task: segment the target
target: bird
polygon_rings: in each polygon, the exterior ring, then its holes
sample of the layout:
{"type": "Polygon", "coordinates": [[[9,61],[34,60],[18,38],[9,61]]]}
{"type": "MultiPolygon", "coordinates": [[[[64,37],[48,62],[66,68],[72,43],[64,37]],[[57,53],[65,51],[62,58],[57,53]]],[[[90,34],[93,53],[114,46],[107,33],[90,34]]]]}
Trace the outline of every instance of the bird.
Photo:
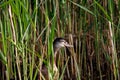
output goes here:
{"type": "MultiPolygon", "coordinates": [[[[57,52],[63,47],[73,47],[73,45],[70,45],[64,38],[60,37],[56,38],[55,38],[53,42],[53,47],[54,55],[53,68],[54,75],[53,80],[58,80],[59,74],[58,68],[57,68],[56,64],[56,60],[57,52]]],[[[45,79],[45,80],[49,80],[49,77],[47,67],[43,66],[41,69],[41,72],[45,79]]]]}

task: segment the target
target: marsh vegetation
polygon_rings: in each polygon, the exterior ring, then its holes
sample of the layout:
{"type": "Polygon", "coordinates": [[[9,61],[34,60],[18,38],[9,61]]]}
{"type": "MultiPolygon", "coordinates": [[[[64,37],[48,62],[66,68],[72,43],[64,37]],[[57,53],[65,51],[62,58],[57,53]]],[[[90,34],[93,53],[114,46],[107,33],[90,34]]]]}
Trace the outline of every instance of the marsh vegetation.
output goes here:
{"type": "Polygon", "coordinates": [[[37,80],[40,73],[40,69],[43,64],[48,68],[48,72],[51,80],[54,78],[54,74],[52,70],[52,66],[50,64],[50,58],[54,56],[53,51],[53,40],[57,37],[62,37],[66,39],[70,44],[74,45],[74,48],[68,49],[70,48],[62,48],[59,52],[57,56],[57,65],[59,72],[59,80],[119,80],[120,78],[120,21],[120,0],[1,0],[0,3],[0,80],[37,80]]]}

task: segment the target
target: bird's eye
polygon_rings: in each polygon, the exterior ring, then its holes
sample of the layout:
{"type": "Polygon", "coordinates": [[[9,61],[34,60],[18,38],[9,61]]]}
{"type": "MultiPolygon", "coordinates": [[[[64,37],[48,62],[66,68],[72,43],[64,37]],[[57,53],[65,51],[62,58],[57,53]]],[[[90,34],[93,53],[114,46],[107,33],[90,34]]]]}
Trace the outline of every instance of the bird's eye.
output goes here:
{"type": "Polygon", "coordinates": [[[64,43],[64,44],[68,44],[65,40],[64,43]]]}

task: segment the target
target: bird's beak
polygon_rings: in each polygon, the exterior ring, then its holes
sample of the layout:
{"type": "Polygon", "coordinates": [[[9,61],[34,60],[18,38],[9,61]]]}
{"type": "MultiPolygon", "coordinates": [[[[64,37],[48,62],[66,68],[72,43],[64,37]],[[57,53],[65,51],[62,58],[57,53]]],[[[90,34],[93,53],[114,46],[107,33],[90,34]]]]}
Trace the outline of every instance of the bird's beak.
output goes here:
{"type": "Polygon", "coordinates": [[[64,45],[67,47],[72,47],[74,46],[67,43],[64,45]]]}

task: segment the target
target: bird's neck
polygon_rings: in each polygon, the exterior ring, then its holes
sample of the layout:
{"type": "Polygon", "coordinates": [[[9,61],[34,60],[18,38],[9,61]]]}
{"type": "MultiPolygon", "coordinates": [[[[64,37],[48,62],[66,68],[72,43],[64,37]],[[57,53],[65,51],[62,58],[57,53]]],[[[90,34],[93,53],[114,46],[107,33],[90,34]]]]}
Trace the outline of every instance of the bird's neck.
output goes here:
{"type": "Polygon", "coordinates": [[[57,51],[58,53],[59,48],[54,47],[53,50],[54,48],[54,62],[56,63],[57,51]]]}

